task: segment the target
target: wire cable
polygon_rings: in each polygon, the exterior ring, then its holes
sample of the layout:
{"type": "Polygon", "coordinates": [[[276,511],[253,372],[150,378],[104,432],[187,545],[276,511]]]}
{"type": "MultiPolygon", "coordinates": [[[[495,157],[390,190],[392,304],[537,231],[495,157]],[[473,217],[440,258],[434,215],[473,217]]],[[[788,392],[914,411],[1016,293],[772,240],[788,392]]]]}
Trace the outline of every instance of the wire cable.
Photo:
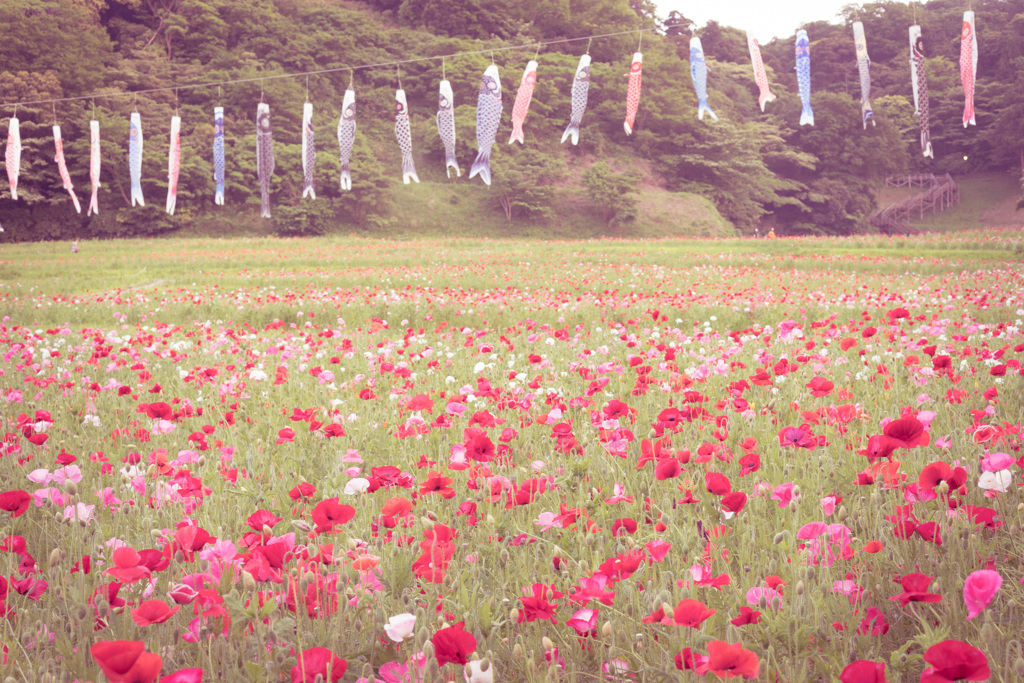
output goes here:
{"type": "Polygon", "coordinates": [[[461,56],[467,56],[519,50],[532,47],[540,47],[584,41],[591,41],[595,39],[615,37],[681,27],[684,24],[666,24],[659,27],[645,28],[602,34],[529,43],[518,45],[459,52],[429,57],[421,57],[390,61],[282,74],[266,75],[254,77],[161,87],[101,94],[97,93],[77,96],[16,102],[4,102],[0,107],[13,107],[96,99],[109,99],[161,92],[219,87],[234,84],[261,82],[269,80],[315,76],[340,72],[395,67],[407,64],[443,60],[461,56]]]}

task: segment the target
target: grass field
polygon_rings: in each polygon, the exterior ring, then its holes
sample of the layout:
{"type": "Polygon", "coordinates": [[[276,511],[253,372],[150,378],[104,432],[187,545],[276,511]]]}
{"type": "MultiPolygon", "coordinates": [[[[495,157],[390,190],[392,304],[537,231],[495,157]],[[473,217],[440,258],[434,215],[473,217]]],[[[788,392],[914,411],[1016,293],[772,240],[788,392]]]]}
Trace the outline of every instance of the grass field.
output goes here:
{"type": "Polygon", "coordinates": [[[926,216],[922,219],[911,220],[914,226],[924,230],[944,232],[957,231],[965,229],[989,227],[1015,227],[1024,226],[1024,211],[1016,211],[1016,202],[1020,194],[1020,179],[1012,175],[994,176],[968,178],[957,181],[961,189],[961,203],[956,207],[940,213],[926,216]]]}
{"type": "MultiPolygon", "coordinates": [[[[67,243],[0,245],[0,520],[0,659],[5,677],[34,681],[238,682],[655,681],[728,678],[794,682],[1016,680],[1024,676],[1018,629],[1024,604],[1024,295],[1024,230],[976,230],[906,237],[669,240],[373,239],[350,236],[298,241],[261,237],[84,242],[75,256],[67,243]]],[[[666,216],[702,208],[663,198],[649,209],[666,216]]]]}

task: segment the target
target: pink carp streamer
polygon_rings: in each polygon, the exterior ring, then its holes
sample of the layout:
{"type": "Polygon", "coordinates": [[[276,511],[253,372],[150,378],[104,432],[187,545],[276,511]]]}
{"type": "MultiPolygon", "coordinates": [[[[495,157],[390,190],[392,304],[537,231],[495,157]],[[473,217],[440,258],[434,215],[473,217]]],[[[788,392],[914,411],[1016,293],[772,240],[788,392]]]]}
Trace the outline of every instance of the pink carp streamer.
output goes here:
{"type": "Polygon", "coordinates": [[[641,52],[636,52],[633,57],[630,69],[627,91],[627,105],[626,118],[624,122],[624,129],[627,135],[632,134],[641,94],[642,74],[642,66],[643,56],[641,52]]]}
{"type": "Polygon", "coordinates": [[[764,112],[766,103],[775,100],[776,96],[770,92],[770,87],[765,67],[763,63],[758,41],[753,37],[748,35],[748,46],[754,73],[755,81],[759,88],[759,105],[762,112],[764,112]]]}
{"type": "Polygon", "coordinates": [[[179,176],[180,170],[180,156],[181,152],[180,135],[180,130],[181,120],[179,116],[173,116],[171,122],[168,168],[168,192],[166,206],[166,212],[172,216],[175,210],[179,176]]]}
{"type": "Polygon", "coordinates": [[[100,180],[101,158],[99,121],[93,120],[90,123],[90,177],[92,192],[88,210],[88,215],[98,214],[98,191],[101,185],[100,180]]]}
{"type": "Polygon", "coordinates": [[[960,65],[961,79],[965,97],[965,106],[963,118],[963,124],[966,129],[970,125],[976,125],[974,101],[975,84],[978,61],[978,53],[974,11],[965,11],[963,20],[961,42],[960,65]]]}
{"type": "Polygon", "coordinates": [[[55,159],[58,165],[58,169],[63,183],[63,187],[67,190],[75,206],[76,212],[81,213],[80,203],[74,191],[68,171],[64,154],[60,126],[54,125],[53,131],[56,154],[55,159]]]}

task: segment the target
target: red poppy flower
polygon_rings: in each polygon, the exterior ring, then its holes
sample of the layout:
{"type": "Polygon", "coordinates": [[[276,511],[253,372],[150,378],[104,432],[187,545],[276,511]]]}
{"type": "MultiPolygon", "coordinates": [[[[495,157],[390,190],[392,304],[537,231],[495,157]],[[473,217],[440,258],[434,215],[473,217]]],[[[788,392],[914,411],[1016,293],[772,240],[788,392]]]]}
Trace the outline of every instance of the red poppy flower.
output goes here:
{"type": "Polygon", "coordinates": [[[112,683],[151,683],[156,680],[162,667],[162,658],[154,653],[145,652],[145,643],[141,641],[99,641],[90,648],[90,653],[102,671],[112,683]]]}
{"type": "Polygon", "coordinates": [[[749,624],[756,624],[760,622],[761,612],[753,610],[749,607],[744,605],[741,608],[740,614],[729,622],[736,626],[741,626],[749,624]]]}
{"type": "Polygon", "coordinates": [[[278,435],[276,442],[278,444],[288,443],[293,442],[296,434],[294,430],[290,428],[286,427],[279,430],[278,435]]]}
{"type": "Polygon", "coordinates": [[[694,628],[698,628],[702,622],[709,618],[716,613],[716,610],[711,610],[703,603],[694,599],[684,599],[678,603],[674,611],[673,616],[674,622],[678,625],[694,628]]]}
{"type": "Polygon", "coordinates": [[[180,610],[180,606],[170,607],[161,600],[146,600],[141,603],[138,608],[134,609],[131,613],[133,621],[140,627],[163,623],[180,610]]]}
{"type": "Polygon", "coordinates": [[[747,475],[760,469],[761,463],[759,454],[755,452],[751,452],[740,458],[739,463],[741,465],[740,476],[742,477],[747,475]]]}
{"type": "Polygon", "coordinates": [[[450,627],[441,629],[435,633],[432,640],[438,665],[440,668],[450,661],[462,667],[468,662],[467,657],[476,650],[477,642],[474,636],[464,630],[465,621],[461,621],[450,627]]]}
{"type": "Polygon", "coordinates": [[[106,570],[103,574],[112,576],[119,582],[123,584],[129,584],[151,576],[151,570],[147,567],[141,565],[141,555],[129,546],[123,546],[113,550],[112,557],[114,566],[106,570]]]}
{"type": "Polygon", "coordinates": [[[637,522],[630,518],[621,518],[614,521],[612,528],[611,530],[613,537],[618,537],[627,534],[632,534],[636,532],[637,528],[637,522]]]}
{"type": "Polygon", "coordinates": [[[329,438],[334,437],[344,437],[346,434],[342,425],[337,423],[331,423],[324,427],[323,433],[329,438]]]}
{"type": "Polygon", "coordinates": [[[0,494],[0,510],[10,512],[12,518],[22,516],[27,510],[32,497],[27,491],[21,490],[11,490],[0,494]]]}
{"type": "Polygon", "coordinates": [[[722,507],[729,512],[736,513],[740,512],[746,505],[748,498],[746,493],[740,492],[731,492],[722,497],[721,500],[722,507]]]}
{"type": "Polygon", "coordinates": [[[294,502],[304,498],[310,498],[317,490],[315,486],[307,482],[302,482],[288,493],[294,502]]]}
{"type": "Polygon", "coordinates": [[[829,395],[834,387],[833,382],[819,376],[815,376],[805,386],[811,390],[811,396],[824,397],[829,395]]]}
{"type": "Polygon", "coordinates": [[[553,623],[557,623],[556,610],[559,604],[550,602],[546,598],[550,591],[553,600],[562,597],[563,593],[557,591],[551,586],[535,582],[531,587],[522,589],[526,596],[518,598],[522,604],[517,623],[540,620],[549,620],[553,623]]]}
{"type": "Polygon", "coordinates": [[[475,429],[466,429],[467,440],[464,445],[467,457],[473,460],[483,462],[487,462],[495,459],[496,455],[493,443],[483,430],[475,429]]]}
{"type": "Polygon", "coordinates": [[[202,683],[203,673],[203,668],[186,668],[160,678],[160,683],[202,683]]]}
{"type": "Polygon", "coordinates": [[[716,472],[709,472],[705,474],[705,484],[706,490],[714,495],[723,496],[731,491],[731,484],[728,478],[723,474],[716,472]]]}
{"type": "Polygon", "coordinates": [[[903,608],[910,602],[917,602],[936,603],[941,601],[941,596],[927,592],[928,587],[932,579],[932,577],[919,573],[912,573],[906,575],[899,580],[904,590],[899,594],[889,598],[893,601],[898,600],[903,608]]]}
{"type": "Polygon", "coordinates": [[[49,439],[49,435],[42,433],[38,433],[32,435],[27,438],[28,441],[37,446],[41,446],[49,439]]]}
{"type": "Polygon", "coordinates": [[[948,464],[940,461],[936,461],[924,467],[919,477],[918,485],[931,489],[936,488],[941,482],[945,481],[951,491],[959,488],[965,484],[967,479],[967,475],[966,470],[962,467],[951,468],[948,464]]]}
{"type": "Polygon", "coordinates": [[[141,412],[145,412],[148,417],[152,419],[156,419],[172,421],[174,417],[174,412],[170,405],[164,402],[156,402],[149,404],[139,404],[138,409],[141,412]]]}
{"type": "Polygon", "coordinates": [[[312,520],[316,526],[316,532],[321,533],[336,533],[335,526],[344,525],[354,517],[356,509],[347,505],[339,504],[339,498],[336,497],[322,501],[315,506],[312,515],[312,520]]]}
{"type": "Polygon", "coordinates": [[[955,681],[983,681],[989,679],[991,674],[986,655],[980,650],[963,641],[953,640],[944,640],[930,647],[924,654],[924,659],[930,666],[921,673],[921,683],[951,683],[955,681]]]}
{"type": "Polygon", "coordinates": [[[760,672],[759,661],[756,653],[743,649],[741,643],[732,644],[718,640],[708,643],[708,663],[709,671],[722,678],[741,677],[749,679],[758,677],[760,672]]]}
{"type": "Polygon", "coordinates": [[[678,477],[682,471],[678,459],[674,457],[664,457],[657,461],[655,468],[655,475],[657,480],[661,481],[678,477]]]}
{"type": "Polygon", "coordinates": [[[898,445],[897,442],[884,435],[874,435],[869,438],[867,446],[865,449],[857,451],[859,455],[863,455],[871,461],[877,459],[888,458],[890,461],[893,452],[898,445]]]}
{"type": "Polygon", "coordinates": [[[337,656],[327,648],[319,647],[313,647],[305,650],[298,655],[298,665],[291,667],[291,683],[315,683],[318,677],[322,680],[336,682],[343,676],[347,668],[347,661],[337,656]]]}
{"type": "Polygon", "coordinates": [[[921,445],[928,445],[929,437],[922,422],[913,416],[906,416],[888,423],[883,430],[884,435],[895,442],[896,447],[909,449],[921,445]]]}
{"type": "Polygon", "coordinates": [[[246,524],[255,531],[262,531],[264,527],[272,528],[283,519],[278,517],[269,511],[260,509],[249,516],[246,521],[246,524]]]}
{"type": "Polygon", "coordinates": [[[420,489],[420,493],[425,495],[431,493],[436,493],[447,499],[455,497],[455,490],[449,486],[453,483],[453,479],[443,476],[443,473],[438,471],[430,471],[427,476],[427,480],[422,483],[420,489]]]}

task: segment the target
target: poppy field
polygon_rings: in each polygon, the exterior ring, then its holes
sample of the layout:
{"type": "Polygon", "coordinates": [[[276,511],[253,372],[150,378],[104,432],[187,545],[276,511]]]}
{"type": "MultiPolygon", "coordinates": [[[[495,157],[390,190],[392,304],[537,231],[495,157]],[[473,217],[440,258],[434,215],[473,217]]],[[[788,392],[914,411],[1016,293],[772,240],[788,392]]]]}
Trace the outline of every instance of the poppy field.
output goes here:
{"type": "Polygon", "coordinates": [[[88,242],[73,256],[62,243],[0,246],[0,675],[5,681],[180,682],[688,681],[702,679],[874,683],[1019,680],[1024,678],[1024,432],[1024,231],[991,230],[904,238],[540,243],[473,240],[386,242],[360,239],[88,242]]]}

